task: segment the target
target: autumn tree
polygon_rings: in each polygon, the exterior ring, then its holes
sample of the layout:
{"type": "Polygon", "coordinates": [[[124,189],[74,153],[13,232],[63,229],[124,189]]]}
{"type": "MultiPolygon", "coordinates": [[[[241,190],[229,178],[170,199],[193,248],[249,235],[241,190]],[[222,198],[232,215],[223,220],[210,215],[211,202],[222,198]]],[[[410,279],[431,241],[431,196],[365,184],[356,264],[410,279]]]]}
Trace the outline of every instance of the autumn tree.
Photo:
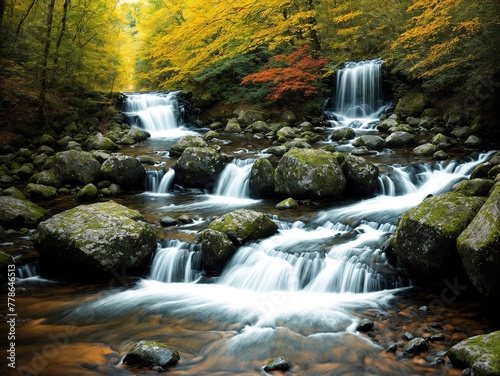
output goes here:
{"type": "Polygon", "coordinates": [[[321,77],[320,69],[327,63],[327,59],[321,58],[316,59],[312,56],[308,46],[306,45],[299,48],[287,55],[277,55],[273,56],[269,64],[263,67],[260,72],[251,74],[243,78],[241,84],[256,83],[271,83],[271,91],[267,98],[273,100],[283,99],[286,95],[291,93],[300,94],[307,96],[314,94],[317,90],[316,84],[321,77]]]}

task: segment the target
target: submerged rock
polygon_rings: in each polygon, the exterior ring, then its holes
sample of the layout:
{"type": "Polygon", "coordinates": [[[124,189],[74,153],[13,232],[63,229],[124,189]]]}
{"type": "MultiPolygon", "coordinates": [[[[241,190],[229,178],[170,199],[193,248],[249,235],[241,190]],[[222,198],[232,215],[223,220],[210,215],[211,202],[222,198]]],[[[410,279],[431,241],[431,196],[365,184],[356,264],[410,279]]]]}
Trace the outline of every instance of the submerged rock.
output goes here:
{"type": "Polygon", "coordinates": [[[151,255],[156,248],[157,242],[156,232],[146,221],[140,213],[110,200],[109,202],[86,205],[81,205],[56,215],[40,223],[33,238],[34,245],[40,256],[41,271],[46,271],[50,274],[67,278],[78,278],[86,280],[98,280],[112,276],[117,273],[128,272],[142,273],[149,263],[151,255]]]}
{"type": "Polygon", "coordinates": [[[129,365],[137,365],[149,368],[156,371],[161,372],[174,365],[178,362],[180,358],[179,353],[168,346],[157,342],[149,341],[141,341],[130,350],[124,358],[123,362],[129,365]]]}

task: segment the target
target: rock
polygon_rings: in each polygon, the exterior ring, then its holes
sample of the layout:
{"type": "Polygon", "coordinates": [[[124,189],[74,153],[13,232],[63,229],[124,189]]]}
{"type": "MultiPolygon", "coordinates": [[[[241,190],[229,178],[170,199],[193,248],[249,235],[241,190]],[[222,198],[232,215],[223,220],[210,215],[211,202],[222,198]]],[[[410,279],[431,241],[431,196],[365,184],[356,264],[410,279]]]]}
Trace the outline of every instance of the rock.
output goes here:
{"type": "Polygon", "coordinates": [[[292,198],[288,198],[280,202],[276,205],[276,208],[279,210],[286,210],[295,209],[298,207],[298,203],[292,198]]]}
{"type": "Polygon", "coordinates": [[[275,171],[275,190],[278,194],[296,198],[331,198],[340,195],[344,190],[346,186],[346,179],[342,170],[335,157],[332,153],[323,150],[293,148],[281,158],[275,171]]]}
{"type": "Polygon", "coordinates": [[[415,136],[405,131],[396,131],[389,135],[385,140],[386,144],[390,147],[398,147],[410,145],[414,145],[416,143],[416,139],[415,136]]]}
{"type": "Polygon", "coordinates": [[[241,127],[236,118],[232,118],[228,120],[226,125],[224,129],[224,132],[231,133],[237,133],[241,132],[241,127]]]}
{"type": "Polygon", "coordinates": [[[285,111],[281,116],[281,121],[286,123],[290,125],[293,125],[297,120],[297,118],[295,114],[291,111],[285,111]]]}
{"type": "Polygon", "coordinates": [[[198,238],[198,242],[201,243],[202,251],[202,269],[210,275],[219,275],[230,258],[234,255],[236,248],[230,238],[223,232],[210,229],[206,229],[199,234],[198,238]]]}
{"type": "Polygon", "coordinates": [[[8,281],[9,273],[9,265],[15,264],[14,263],[14,258],[8,254],[4,252],[0,251],[0,283],[3,283],[8,281]]]}
{"type": "Polygon", "coordinates": [[[41,200],[49,200],[57,197],[57,188],[40,184],[28,183],[25,188],[23,192],[28,199],[36,201],[41,200]]]}
{"type": "Polygon", "coordinates": [[[103,162],[101,169],[102,178],[117,184],[124,189],[134,189],[142,186],[146,172],[144,167],[138,159],[129,156],[121,155],[112,156],[103,162]]]}
{"type": "Polygon", "coordinates": [[[96,280],[113,277],[116,273],[133,272],[142,273],[149,263],[151,256],[157,245],[156,233],[152,226],[145,222],[144,218],[139,212],[130,209],[113,201],[108,202],[80,205],[74,208],[55,215],[39,224],[33,238],[34,245],[40,256],[40,269],[49,274],[71,279],[96,280]]]}
{"type": "Polygon", "coordinates": [[[463,340],[450,348],[447,354],[454,367],[461,368],[471,368],[471,374],[485,376],[496,376],[500,375],[500,331],[496,331],[488,334],[477,335],[463,340]]]}
{"type": "Polygon", "coordinates": [[[3,192],[3,195],[12,197],[25,200],[26,199],[27,199],[25,194],[19,189],[15,187],[8,187],[10,188],[6,188],[3,192]]]}
{"type": "Polygon", "coordinates": [[[232,242],[237,246],[275,234],[278,230],[277,224],[264,214],[256,211],[244,209],[239,209],[226,214],[211,222],[208,228],[212,230],[219,231],[227,235],[232,242]]]}
{"type": "Polygon", "coordinates": [[[465,140],[464,145],[464,146],[474,148],[478,147],[482,144],[482,140],[477,136],[475,135],[471,135],[465,140]]]}
{"type": "Polygon", "coordinates": [[[0,226],[5,228],[18,230],[22,228],[35,228],[40,222],[48,217],[48,211],[33,203],[25,199],[21,199],[10,196],[0,196],[0,226]]]}
{"type": "Polygon", "coordinates": [[[180,358],[179,353],[168,346],[157,342],[149,341],[141,341],[132,348],[126,355],[123,360],[123,362],[129,365],[138,365],[144,367],[148,367],[153,370],[161,372],[174,365],[178,362],[180,358]]]}
{"type": "Polygon", "coordinates": [[[369,332],[374,326],[374,322],[368,319],[363,319],[357,324],[356,329],[357,331],[362,332],[369,332]]]}
{"type": "Polygon", "coordinates": [[[425,144],[418,146],[412,150],[412,153],[417,156],[430,156],[434,154],[437,150],[436,146],[430,143],[425,143],[425,144]]]}
{"type": "Polygon", "coordinates": [[[472,134],[472,130],[471,128],[467,126],[464,126],[453,130],[450,134],[458,139],[466,139],[472,134]]]}
{"type": "Polygon", "coordinates": [[[486,201],[477,214],[457,239],[457,249],[469,279],[479,292],[484,296],[492,299],[500,297],[500,276],[498,272],[500,269],[500,186],[496,186],[486,201]]]}
{"type": "Polygon", "coordinates": [[[359,137],[353,141],[352,145],[357,148],[360,147],[365,146],[372,150],[378,150],[383,149],[386,145],[385,140],[380,137],[381,136],[369,135],[364,135],[359,137]]]}
{"type": "Polygon", "coordinates": [[[54,172],[59,178],[61,180],[61,184],[78,185],[85,185],[93,182],[100,176],[101,165],[95,157],[90,153],[82,151],[71,150],[57,153],[53,158],[53,164],[52,164],[54,172]]]}
{"type": "Polygon", "coordinates": [[[297,135],[294,131],[290,126],[287,126],[283,127],[277,131],[276,135],[278,138],[279,139],[281,138],[289,140],[295,139],[297,135]]]}
{"type": "Polygon", "coordinates": [[[247,127],[246,130],[253,133],[262,133],[264,134],[268,132],[269,131],[269,127],[267,123],[261,120],[254,122],[247,127]]]}
{"type": "Polygon", "coordinates": [[[237,119],[238,123],[248,125],[256,122],[265,120],[265,113],[260,111],[254,110],[240,110],[237,119]]]}
{"type": "Polygon", "coordinates": [[[409,92],[401,97],[398,102],[394,111],[394,113],[403,118],[407,118],[409,116],[413,116],[418,117],[429,103],[429,100],[424,94],[416,92],[409,92]]]}
{"type": "Polygon", "coordinates": [[[469,196],[482,196],[487,197],[490,191],[493,186],[493,182],[491,179],[479,178],[475,178],[477,179],[465,180],[455,184],[451,189],[451,191],[463,194],[469,196]]]}
{"type": "Polygon", "coordinates": [[[172,217],[168,216],[169,217],[164,217],[160,220],[160,224],[164,227],[170,227],[175,226],[180,223],[179,222],[179,221],[172,217]]]}
{"type": "Polygon", "coordinates": [[[54,171],[55,170],[44,170],[34,174],[28,181],[32,183],[46,185],[58,188],[61,187],[61,181],[59,177],[54,171]]]}
{"type": "Polygon", "coordinates": [[[378,183],[379,169],[374,165],[361,157],[353,155],[349,155],[346,159],[342,167],[347,183],[345,192],[356,195],[370,195],[374,193],[377,187],[378,183]]]}
{"type": "Polygon", "coordinates": [[[449,277],[456,277],[464,274],[456,249],[456,239],[472,220],[483,204],[485,198],[465,196],[457,193],[450,192],[425,199],[422,203],[403,214],[396,232],[395,252],[400,262],[412,278],[426,284],[438,283],[449,277]]]}
{"type": "Polygon", "coordinates": [[[187,147],[184,151],[174,166],[175,176],[174,183],[186,188],[203,188],[212,187],[225,166],[226,158],[212,148],[208,147],[187,147]]]}
{"type": "Polygon", "coordinates": [[[281,357],[277,357],[279,358],[274,358],[267,363],[264,367],[263,370],[266,372],[281,371],[285,371],[289,370],[290,366],[290,365],[286,360],[281,357]]]}
{"type": "Polygon", "coordinates": [[[343,127],[333,131],[331,136],[332,140],[350,139],[354,139],[355,137],[355,133],[354,129],[347,127],[343,127]]]}
{"type": "Polygon", "coordinates": [[[89,202],[94,201],[99,197],[99,193],[98,189],[94,184],[90,183],[85,186],[78,191],[77,194],[76,199],[81,202],[89,202]]]}
{"type": "Polygon", "coordinates": [[[114,141],[100,133],[97,133],[97,134],[87,140],[87,146],[89,150],[105,150],[110,151],[118,149],[119,147],[114,141]]]}
{"type": "Polygon", "coordinates": [[[449,155],[445,152],[442,150],[437,150],[432,156],[433,159],[436,160],[445,160],[449,158],[449,155]]]}
{"type": "Polygon", "coordinates": [[[428,352],[430,346],[429,345],[428,341],[423,338],[419,337],[417,337],[412,339],[405,345],[403,349],[403,353],[407,354],[414,353],[428,352]]]}
{"type": "Polygon", "coordinates": [[[249,182],[249,186],[250,196],[254,198],[260,198],[271,197],[274,195],[275,183],[274,174],[275,170],[269,158],[265,157],[261,157],[256,160],[253,165],[250,173],[249,182]]]}
{"type": "Polygon", "coordinates": [[[131,127],[128,132],[126,136],[131,138],[136,142],[140,142],[145,140],[151,137],[150,133],[142,129],[135,127],[131,127]]]}
{"type": "Polygon", "coordinates": [[[208,144],[203,137],[190,135],[184,137],[179,140],[170,148],[169,153],[171,157],[177,157],[181,156],[185,149],[189,147],[208,147],[208,144]]]}

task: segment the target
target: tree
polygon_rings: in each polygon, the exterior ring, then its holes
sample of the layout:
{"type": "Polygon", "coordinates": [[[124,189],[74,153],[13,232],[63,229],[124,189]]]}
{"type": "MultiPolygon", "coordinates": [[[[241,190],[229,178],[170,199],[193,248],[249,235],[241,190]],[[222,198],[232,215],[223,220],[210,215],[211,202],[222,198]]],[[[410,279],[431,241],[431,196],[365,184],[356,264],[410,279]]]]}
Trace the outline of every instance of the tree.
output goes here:
{"type": "Polygon", "coordinates": [[[45,106],[47,86],[47,82],[48,62],[51,42],[52,26],[53,17],[55,2],[55,0],[50,0],[48,6],[46,28],[45,40],[45,44],[43,56],[42,61],[41,86],[39,98],[39,115],[40,119],[44,124],[46,123],[45,106]]]}

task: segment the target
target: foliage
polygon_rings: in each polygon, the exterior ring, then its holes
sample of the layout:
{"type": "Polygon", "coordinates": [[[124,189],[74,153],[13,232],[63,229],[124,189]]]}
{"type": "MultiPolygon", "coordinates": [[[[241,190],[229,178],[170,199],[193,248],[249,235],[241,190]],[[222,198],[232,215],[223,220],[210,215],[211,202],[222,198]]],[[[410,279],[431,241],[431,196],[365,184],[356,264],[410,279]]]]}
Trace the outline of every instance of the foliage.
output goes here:
{"type": "Polygon", "coordinates": [[[326,58],[316,59],[311,56],[308,46],[302,46],[291,53],[287,55],[277,55],[273,56],[270,63],[262,68],[260,72],[251,74],[243,78],[242,84],[253,83],[263,83],[272,82],[272,90],[268,97],[269,99],[276,100],[282,99],[285,95],[291,92],[296,93],[301,93],[305,96],[310,96],[316,92],[316,86],[314,85],[321,77],[320,70],[327,62],[326,58]]]}

